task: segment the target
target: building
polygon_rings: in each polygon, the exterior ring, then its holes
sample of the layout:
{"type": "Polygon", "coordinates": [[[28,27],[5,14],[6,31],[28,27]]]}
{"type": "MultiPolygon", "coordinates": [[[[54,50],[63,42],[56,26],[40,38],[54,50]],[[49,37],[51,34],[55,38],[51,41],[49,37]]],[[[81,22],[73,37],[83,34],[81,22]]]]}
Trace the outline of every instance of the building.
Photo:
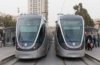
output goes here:
{"type": "Polygon", "coordinates": [[[39,14],[43,15],[46,19],[47,21],[48,19],[48,0],[28,0],[28,14],[39,14]]]}
{"type": "Polygon", "coordinates": [[[4,13],[0,12],[0,16],[5,17],[7,15],[4,13]]]}
{"type": "Polygon", "coordinates": [[[98,28],[100,24],[100,19],[95,19],[94,21],[95,25],[94,28],[98,29],[98,28]]]}
{"type": "Polygon", "coordinates": [[[11,15],[13,20],[17,20],[18,18],[18,16],[15,16],[11,15]]]}

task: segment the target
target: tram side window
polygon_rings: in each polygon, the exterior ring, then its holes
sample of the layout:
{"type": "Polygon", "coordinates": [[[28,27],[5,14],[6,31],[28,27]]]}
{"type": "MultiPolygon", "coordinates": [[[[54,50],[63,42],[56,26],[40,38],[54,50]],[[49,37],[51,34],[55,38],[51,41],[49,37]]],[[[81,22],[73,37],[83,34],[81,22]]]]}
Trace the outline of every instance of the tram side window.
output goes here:
{"type": "Polygon", "coordinates": [[[40,30],[38,38],[37,43],[43,43],[45,35],[45,24],[43,24],[40,30]]]}
{"type": "Polygon", "coordinates": [[[64,43],[63,37],[62,36],[60,27],[57,25],[57,34],[58,42],[60,43],[64,43]]]}

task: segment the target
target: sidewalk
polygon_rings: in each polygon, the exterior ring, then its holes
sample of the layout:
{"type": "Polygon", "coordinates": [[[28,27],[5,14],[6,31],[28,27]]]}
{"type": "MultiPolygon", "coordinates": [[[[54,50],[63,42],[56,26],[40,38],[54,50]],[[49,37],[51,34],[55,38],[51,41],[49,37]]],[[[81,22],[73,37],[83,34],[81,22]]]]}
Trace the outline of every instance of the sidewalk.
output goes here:
{"type": "Polygon", "coordinates": [[[15,53],[15,47],[4,47],[0,48],[0,61],[2,61],[4,59],[9,57],[10,56],[14,55],[15,53]]]}
{"type": "Polygon", "coordinates": [[[0,40],[0,49],[2,46],[2,42],[0,40]]]}
{"type": "Polygon", "coordinates": [[[85,51],[86,53],[87,54],[99,60],[100,60],[100,47],[96,47],[98,48],[93,48],[92,51],[88,50],[90,51],[87,50],[85,51]]]}

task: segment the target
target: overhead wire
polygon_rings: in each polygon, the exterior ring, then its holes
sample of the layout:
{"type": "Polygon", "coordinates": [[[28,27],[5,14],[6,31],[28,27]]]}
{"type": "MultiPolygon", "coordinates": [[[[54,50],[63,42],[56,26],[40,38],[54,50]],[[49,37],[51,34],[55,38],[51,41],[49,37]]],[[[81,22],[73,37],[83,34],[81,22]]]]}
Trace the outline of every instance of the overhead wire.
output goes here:
{"type": "Polygon", "coordinates": [[[61,10],[62,11],[60,12],[61,14],[65,3],[65,0],[64,0],[61,10]]]}

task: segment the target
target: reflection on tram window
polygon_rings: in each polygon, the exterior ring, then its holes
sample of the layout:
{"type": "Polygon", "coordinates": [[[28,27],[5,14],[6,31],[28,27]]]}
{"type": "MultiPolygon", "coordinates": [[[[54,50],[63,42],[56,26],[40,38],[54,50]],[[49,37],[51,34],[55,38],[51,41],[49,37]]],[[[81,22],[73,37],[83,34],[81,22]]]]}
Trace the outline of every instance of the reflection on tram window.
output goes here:
{"type": "Polygon", "coordinates": [[[37,30],[38,26],[29,25],[31,26],[22,25],[24,26],[20,26],[20,32],[37,32],[37,30]]]}
{"type": "Polygon", "coordinates": [[[41,19],[20,19],[18,20],[20,25],[27,24],[31,24],[34,25],[32,24],[39,25],[39,23],[41,19]]]}
{"type": "Polygon", "coordinates": [[[33,42],[37,32],[38,26],[34,26],[30,25],[31,26],[26,25],[28,26],[25,25],[23,26],[21,26],[20,29],[20,38],[19,38],[21,43],[21,41],[24,41],[29,42],[33,42]]]}
{"type": "Polygon", "coordinates": [[[21,32],[19,36],[19,42],[33,42],[34,40],[34,38],[36,34],[36,32],[31,32],[29,33],[25,32],[21,32]]]}
{"type": "Polygon", "coordinates": [[[18,24],[20,24],[18,27],[19,34],[18,32],[19,39],[19,42],[23,43],[25,42],[30,43],[33,43],[37,34],[37,33],[41,19],[29,19],[25,18],[27,19],[19,19],[18,23],[19,22],[18,24]],[[23,41],[24,41],[24,42],[23,42],[23,41]]]}
{"type": "Polygon", "coordinates": [[[61,20],[61,24],[64,35],[66,39],[65,40],[70,42],[73,41],[80,42],[82,37],[82,33],[83,29],[82,20],[61,20]]]}
{"type": "Polygon", "coordinates": [[[80,21],[76,21],[66,20],[60,20],[62,21],[62,25],[74,25],[82,23],[80,21]]]}
{"type": "Polygon", "coordinates": [[[70,27],[64,27],[64,29],[80,29],[80,27],[74,27],[68,26],[70,27]]]}

